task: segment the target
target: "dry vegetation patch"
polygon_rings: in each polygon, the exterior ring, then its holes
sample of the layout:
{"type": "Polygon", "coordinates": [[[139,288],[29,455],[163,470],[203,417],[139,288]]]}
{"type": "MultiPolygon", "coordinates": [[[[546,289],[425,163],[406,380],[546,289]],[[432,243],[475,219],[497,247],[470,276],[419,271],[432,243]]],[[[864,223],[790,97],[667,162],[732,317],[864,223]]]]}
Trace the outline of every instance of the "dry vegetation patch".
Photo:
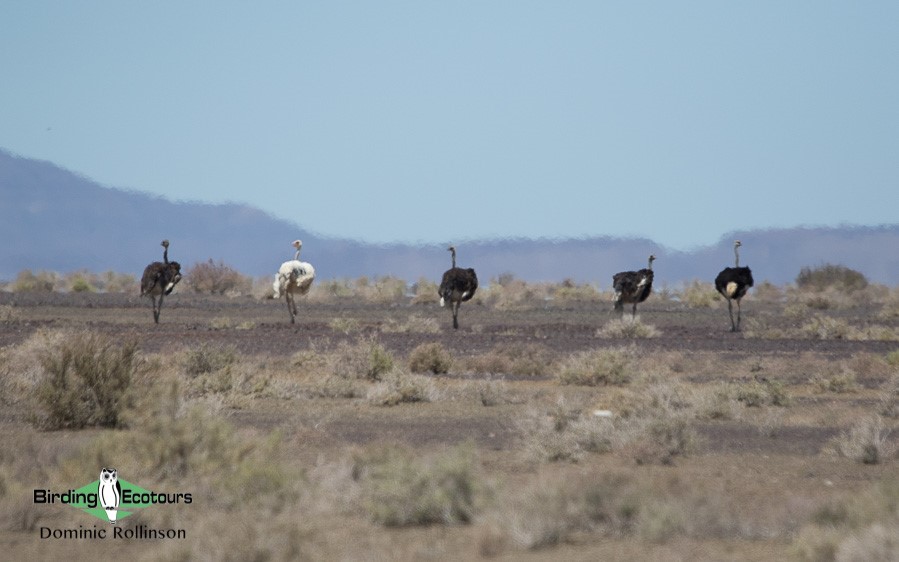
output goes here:
{"type": "MultiPolygon", "coordinates": [[[[719,299],[698,283],[712,306],[666,303],[664,314],[646,306],[659,335],[616,347],[595,338],[610,316],[591,286],[526,284],[507,278],[481,301],[477,330],[434,331],[432,286],[425,279],[410,288],[387,279],[322,283],[308,301],[308,322],[286,327],[282,307],[258,300],[184,296],[165,325],[126,324],[132,303],[108,314],[120,316],[107,325],[70,306],[41,308],[40,320],[79,328],[102,345],[79,344],[71,353],[102,359],[96,365],[128,366],[120,333],[131,333],[155,352],[133,351],[130,377],[95,365],[90,370],[127,383],[114,429],[38,431],[33,425],[39,389],[52,371],[68,373],[49,401],[96,423],[73,388],[86,384],[62,358],[79,330],[36,330],[35,309],[20,303],[48,298],[38,293],[18,295],[5,322],[0,307],[0,336],[13,343],[0,349],[0,438],[0,523],[10,556],[24,556],[39,526],[64,521],[58,510],[26,502],[35,480],[57,490],[96,477],[97,467],[113,465],[139,482],[163,489],[191,489],[201,510],[149,509],[138,517],[141,525],[188,528],[191,541],[159,544],[149,555],[142,544],[121,545],[123,556],[171,559],[472,559],[481,556],[598,559],[624,555],[636,559],[686,559],[700,553],[723,559],[895,560],[899,490],[895,478],[899,392],[899,352],[873,336],[872,325],[896,331],[895,318],[884,311],[895,295],[870,286],[838,299],[825,288],[810,308],[793,289],[759,286],[751,307],[744,307],[744,334],[725,334],[719,299]],[[815,321],[825,330],[824,340],[800,332],[815,321]],[[202,308],[201,320],[189,318],[194,306],[202,308]],[[104,349],[101,335],[116,343],[104,349]]],[[[47,557],[85,558],[67,544],[45,544],[47,557]]],[[[75,302],[104,303],[100,295],[72,295],[75,302]]]]}

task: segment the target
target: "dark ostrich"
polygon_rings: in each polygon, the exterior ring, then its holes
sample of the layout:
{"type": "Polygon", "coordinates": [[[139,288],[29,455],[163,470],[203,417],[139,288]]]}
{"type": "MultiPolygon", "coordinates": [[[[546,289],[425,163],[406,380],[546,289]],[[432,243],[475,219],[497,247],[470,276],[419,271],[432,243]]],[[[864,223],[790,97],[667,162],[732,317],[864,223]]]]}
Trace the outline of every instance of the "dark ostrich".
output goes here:
{"type": "Polygon", "coordinates": [[[163,262],[153,262],[146,267],[141,278],[141,296],[150,296],[153,301],[153,310],[154,322],[158,324],[164,296],[171,294],[175,286],[181,279],[180,264],[174,261],[169,262],[167,254],[169,244],[169,240],[163,240],[161,244],[164,248],[163,262]]]}
{"type": "Polygon", "coordinates": [[[738,248],[743,244],[737,239],[734,244],[735,263],[735,267],[727,267],[719,273],[715,280],[715,287],[718,292],[726,298],[732,326],[731,331],[736,332],[740,330],[741,312],[741,308],[740,301],[746,294],[748,290],[754,283],[751,271],[749,267],[739,267],[739,255],[738,248]],[[735,323],[731,304],[735,300],[738,308],[736,321],[735,323]]]}
{"type": "Polygon", "coordinates": [[[452,256],[452,267],[444,273],[438,292],[440,297],[440,306],[443,307],[448,300],[450,304],[453,317],[453,328],[458,330],[458,312],[461,303],[470,300],[474,295],[478,286],[478,281],[474,269],[469,268],[465,269],[456,267],[456,249],[451,245],[448,249],[452,256]]]}
{"type": "Polygon", "coordinates": [[[624,315],[623,303],[632,303],[632,318],[635,317],[637,304],[646,300],[651,293],[653,278],[652,264],[656,257],[651,254],[648,259],[648,267],[637,271],[629,271],[616,273],[613,277],[613,286],[615,293],[615,299],[614,310],[618,312],[620,317],[624,315]]]}

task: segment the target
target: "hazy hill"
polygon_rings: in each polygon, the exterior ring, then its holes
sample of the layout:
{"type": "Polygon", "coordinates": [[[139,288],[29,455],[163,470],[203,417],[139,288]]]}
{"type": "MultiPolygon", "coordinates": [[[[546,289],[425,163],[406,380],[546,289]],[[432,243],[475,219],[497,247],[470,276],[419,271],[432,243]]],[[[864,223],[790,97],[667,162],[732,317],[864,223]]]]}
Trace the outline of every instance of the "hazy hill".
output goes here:
{"type": "MultiPolygon", "coordinates": [[[[186,266],[212,258],[253,276],[273,273],[281,262],[291,257],[290,241],[300,237],[304,242],[303,257],[314,264],[321,278],[393,275],[412,281],[424,276],[437,281],[450,262],[444,245],[416,246],[404,245],[376,246],[357,241],[322,237],[248,206],[174,202],[147,194],[104,187],[86,178],[46,162],[22,158],[0,151],[0,279],[11,279],[23,269],[66,272],[84,268],[96,272],[111,270],[139,275],[146,263],[161,258],[160,239],[172,239],[171,257],[186,266]]],[[[475,266],[483,282],[508,271],[520,279],[557,281],[567,278],[608,286],[613,272],[643,267],[650,251],[660,257],[655,266],[658,282],[672,284],[696,278],[711,281],[723,266],[733,264],[732,241],[736,236],[744,242],[742,261],[753,268],[757,279],[781,283],[793,281],[801,266],[835,262],[860,270],[873,281],[894,285],[899,279],[899,225],[874,227],[804,228],[729,233],[717,244],[690,252],[674,252],[651,240],[603,238],[556,240],[503,240],[463,242],[464,232],[457,241],[460,266],[475,266]]]]}

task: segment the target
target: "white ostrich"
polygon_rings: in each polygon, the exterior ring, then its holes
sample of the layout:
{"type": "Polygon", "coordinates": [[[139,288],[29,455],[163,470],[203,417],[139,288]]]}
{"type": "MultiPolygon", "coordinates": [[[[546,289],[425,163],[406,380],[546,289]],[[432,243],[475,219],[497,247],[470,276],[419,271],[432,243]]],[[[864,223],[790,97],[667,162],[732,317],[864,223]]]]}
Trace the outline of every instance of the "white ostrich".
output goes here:
{"type": "Polygon", "coordinates": [[[310,263],[298,261],[302,245],[302,241],[296,239],[292,244],[296,251],[294,259],[283,263],[280,267],[273,284],[274,294],[277,299],[286,294],[286,300],[291,319],[291,324],[295,323],[295,318],[297,311],[294,295],[305,295],[309,290],[315,277],[315,270],[310,263]]]}

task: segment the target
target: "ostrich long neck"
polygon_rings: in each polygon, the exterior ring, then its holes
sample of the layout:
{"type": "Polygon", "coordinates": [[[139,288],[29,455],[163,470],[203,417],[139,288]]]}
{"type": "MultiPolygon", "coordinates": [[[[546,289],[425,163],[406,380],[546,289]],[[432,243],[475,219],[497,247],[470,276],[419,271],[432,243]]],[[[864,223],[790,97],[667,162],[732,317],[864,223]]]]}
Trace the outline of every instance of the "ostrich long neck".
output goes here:
{"type": "Polygon", "coordinates": [[[651,258],[649,258],[648,263],[648,268],[651,272],[652,270],[652,265],[654,260],[651,258]]]}
{"type": "Polygon", "coordinates": [[[164,262],[165,264],[169,264],[169,259],[168,261],[167,252],[168,248],[166,245],[164,248],[164,262]]]}
{"type": "Polygon", "coordinates": [[[735,257],[735,267],[739,267],[739,246],[735,245],[734,249],[735,257]]]}
{"type": "Polygon", "coordinates": [[[299,261],[300,251],[300,249],[297,249],[295,253],[295,258],[293,258],[297,261],[299,261]]]}
{"type": "Polygon", "coordinates": [[[456,253],[455,249],[453,249],[451,250],[452,262],[452,267],[455,268],[456,266],[456,253]]]}

